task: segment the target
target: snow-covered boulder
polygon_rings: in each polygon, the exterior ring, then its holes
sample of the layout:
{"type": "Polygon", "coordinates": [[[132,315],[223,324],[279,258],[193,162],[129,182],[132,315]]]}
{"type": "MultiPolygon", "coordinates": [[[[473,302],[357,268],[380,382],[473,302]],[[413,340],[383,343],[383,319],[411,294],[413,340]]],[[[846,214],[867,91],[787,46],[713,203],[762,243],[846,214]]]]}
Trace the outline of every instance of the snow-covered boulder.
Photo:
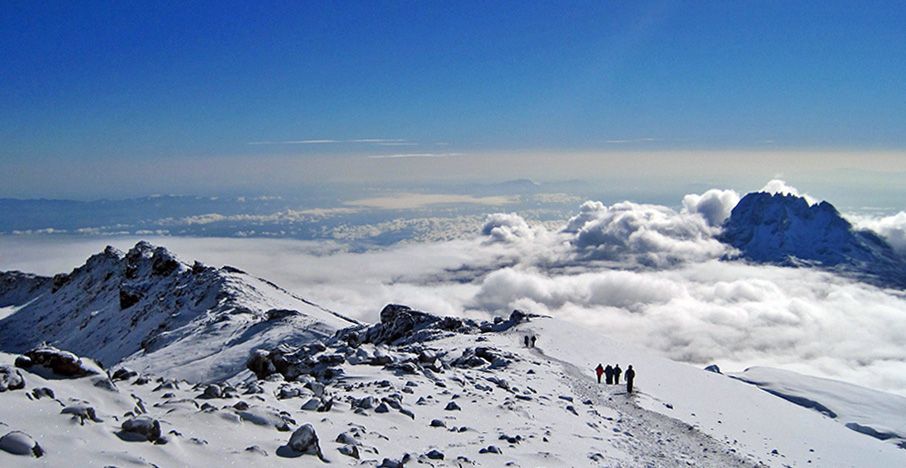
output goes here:
{"type": "Polygon", "coordinates": [[[15,364],[18,367],[30,370],[42,370],[49,371],[58,376],[76,378],[99,374],[103,371],[99,366],[83,361],[80,357],[71,352],[60,350],[51,346],[43,345],[28,351],[22,356],[16,359],[15,364]]]}
{"type": "Polygon", "coordinates": [[[45,453],[39,444],[32,439],[28,434],[20,431],[12,431],[0,438],[0,449],[11,454],[16,455],[40,457],[45,453]]]}
{"type": "Polygon", "coordinates": [[[150,417],[144,416],[137,417],[128,419],[122,423],[121,427],[122,431],[120,435],[126,440],[155,442],[161,438],[161,429],[159,421],[150,417]]]}

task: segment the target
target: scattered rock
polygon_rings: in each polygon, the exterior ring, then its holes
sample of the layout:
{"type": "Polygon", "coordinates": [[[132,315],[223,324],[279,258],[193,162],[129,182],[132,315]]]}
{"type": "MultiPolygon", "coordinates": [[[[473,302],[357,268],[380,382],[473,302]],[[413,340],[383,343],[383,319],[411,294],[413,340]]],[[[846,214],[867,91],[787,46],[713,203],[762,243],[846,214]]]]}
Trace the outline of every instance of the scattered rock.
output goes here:
{"type": "Polygon", "coordinates": [[[27,369],[31,369],[36,366],[42,368],[48,369],[58,376],[75,378],[98,374],[98,369],[94,368],[86,363],[76,355],[70,352],[60,350],[51,346],[44,345],[33,349],[25,353],[23,360],[21,357],[16,359],[15,366],[27,369]]]}
{"type": "Polygon", "coordinates": [[[8,365],[0,366],[0,392],[4,392],[10,390],[17,390],[25,387],[25,380],[19,371],[8,365]]]}
{"type": "Polygon", "coordinates": [[[337,449],[339,453],[356,459],[360,459],[360,455],[359,450],[357,446],[352,444],[348,444],[342,446],[337,449]]]}
{"type": "Polygon", "coordinates": [[[462,409],[461,408],[455,401],[451,401],[446,405],[445,410],[448,411],[459,411],[462,409]]]}
{"type": "Polygon", "coordinates": [[[122,367],[113,372],[111,378],[115,381],[126,380],[131,379],[138,376],[138,372],[135,371],[127,367],[122,367]]]}
{"type": "Polygon", "coordinates": [[[493,445],[489,445],[488,447],[480,449],[479,453],[483,454],[488,453],[498,454],[502,454],[502,451],[497,447],[493,445]]]}
{"type": "Polygon", "coordinates": [[[145,416],[136,417],[128,419],[122,423],[121,428],[122,428],[121,437],[127,440],[136,441],[147,441],[154,442],[160,439],[161,435],[161,430],[160,423],[155,419],[145,416]]]}
{"type": "Polygon", "coordinates": [[[210,399],[218,399],[222,397],[223,393],[222,389],[219,385],[215,384],[209,384],[205,389],[203,393],[199,398],[210,399]]]}
{"type": "Polygon", "coordinates": [[[425,454],[426,457],[433,460],[443,460],[445,455],[441,452],[435,449],[433,449],[425,454]]]}
{"type": "Polygon", "coordinates": [[[434,419],[430,422],[429,426],[432,427],[446,427],[446,425],[443,420],[438,419],[434,419]]]}
{"type": "Polygon", "coordinates": [[[315,455],[322,459],[321,450],[316,432],[314,428],[311,424],[304,424],[291,435],[288,445],[294,451],[302,454],[315,455]]]}
{"type": "Polygon", "coordinates": [[[36,388],[32,390],[32,395],[37,399],[45,398],[55,399],[55,394],[53,390],[47,387],[39,387],[41,388],[36,388]]]}
{"type": "Polygon", "coordinates": [[[718,365],[714,364],[713,364],[704,368],[705,371],[711,372],[719,374],[723,374],[722,373],[718,365]]]}
{"type": "Polygon", "coordinates": [[[86,421],[97,422],[103,422],[103,420],[97,417],[96,410],[92,407],[85,404],[78,404],[65,407],[61,410],[61,414],[69,414],[74,416],[72,417],[78,419],[81,425],[84,425],[86,421]]]}
{"type": "Polygon", "coordinates": [[[252,453],[263,456],[268,456],[267,452],[263,449],[257,445],[253,445],[246,448],[245,451],[246,452],[252,453]]]}
{"type": "Polygon", "coordinates": [[[26,433],[19,431],[12,431],[0,438],[0,449],[14,455],[41,457],[44,453],[44,451],[37,442],[36,442],[26,433]]]}

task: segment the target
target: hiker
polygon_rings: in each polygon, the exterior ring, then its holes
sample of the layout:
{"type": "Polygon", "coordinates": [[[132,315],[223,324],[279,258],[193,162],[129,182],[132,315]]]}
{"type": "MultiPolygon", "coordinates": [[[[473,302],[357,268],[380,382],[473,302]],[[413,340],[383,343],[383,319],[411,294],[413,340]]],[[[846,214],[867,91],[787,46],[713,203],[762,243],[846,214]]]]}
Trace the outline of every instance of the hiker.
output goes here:
{"type": "Polygon", "coordinates": [[[526,348],[530,347],[529,346],[529,343],[530,339],[528,335],[525,335],[524,338],[524,343],[526,348]]]}
{"type": "Polygon", "coordinates": [[[535,347],[536,339],[537,339],[536,335],[532,335],[531,338],[531,347],[533,348],[535,347]]]}
{"type": "Polygon", "coordinates": [[[604,373],[604,368],[603,366],[600,362],[595,369],[596,374],[597,378],[597,383],[600,384],[601,382],[601,378],[604,373]]]}
{"type": "Polygon", "coordinates": [[[633,383],[635,375],[635,371],[633,369],[632,365],[629,365],[627,371],[626,369],[625,377],[627,385],[627,393],[631,395],[633,388],[633,383]]]}
{"type": "Polygon", "coordinates": [[[604,372],[606,379],[606,384],[608,385],[612,385],[613,383],[613,378],[614,372],[613,367],[609,364],[604,368],[604,372]]]}
{"type": "Polygon", "coordinates": [[[619,385],[620,383],[620,375],[622,374],[622,370],[619,365],[618,363],[614,368],[613,370],[614,378],[614,384],[619,385]]]}

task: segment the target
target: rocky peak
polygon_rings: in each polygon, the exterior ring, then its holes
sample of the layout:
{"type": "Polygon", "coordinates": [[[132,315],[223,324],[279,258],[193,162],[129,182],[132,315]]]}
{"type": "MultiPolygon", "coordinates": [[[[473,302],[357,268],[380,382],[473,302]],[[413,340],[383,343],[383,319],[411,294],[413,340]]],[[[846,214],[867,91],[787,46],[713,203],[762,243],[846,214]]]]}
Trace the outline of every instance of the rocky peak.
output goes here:
{"type": "Polygon", "coordinates": [[[724,225],[720,240],[736,248],[741,257],[753,261],[793,266],[806,264],[869,276],[886,283],[892,273],[894,285],[902,281],[904,262],[883,239],[873,233],[856,230],[828,201],[811,205],[803,198],[792,194],[747,193],[732,211],[724,225]]]}

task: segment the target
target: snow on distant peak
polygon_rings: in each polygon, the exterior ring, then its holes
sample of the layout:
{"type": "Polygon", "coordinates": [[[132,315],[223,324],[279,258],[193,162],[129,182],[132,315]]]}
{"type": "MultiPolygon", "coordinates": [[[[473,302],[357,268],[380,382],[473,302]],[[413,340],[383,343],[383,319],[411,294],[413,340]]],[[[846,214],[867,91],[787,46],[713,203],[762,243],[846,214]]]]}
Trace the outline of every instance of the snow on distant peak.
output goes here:
{"type": "Polygon", "coordinates": [[[0,350],[20,352],[46,341],[64,349],[92,357],[109,366],[125,361],[142,370],[165,371],[178,376],[200,380],[226,377],[242,369],[245,357],[253,347],[273,344],[275,340],[301,341],[330,333],[355,323],[296,296],[270,283],[251,276],[231,267],[215,268],[196,262],[190,266],[164,248],[142,241],[125,253],[111,247],[90,257],[85,264],[66,274],[59,274],[45,281],[3,273],[0,300],[20,307],[12,314],[0,320],[0,350]]]}

